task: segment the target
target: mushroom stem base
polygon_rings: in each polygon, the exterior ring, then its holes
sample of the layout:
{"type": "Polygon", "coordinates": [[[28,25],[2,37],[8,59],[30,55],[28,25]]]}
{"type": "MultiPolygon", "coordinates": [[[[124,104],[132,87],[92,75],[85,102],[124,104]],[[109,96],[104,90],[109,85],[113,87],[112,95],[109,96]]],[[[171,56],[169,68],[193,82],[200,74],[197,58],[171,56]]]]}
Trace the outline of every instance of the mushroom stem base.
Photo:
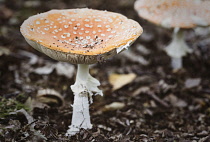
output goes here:
{"type": "Polygon", "coordinates": [[[89,106],[92,102],[92,96],[95,95],[103,95],[102,91],[97,88],[99,87],[96,87],[100,85],[100,82],[96,79],[92,77],[89,73],[89,65],[79,64],[76,78],[75,84],[71,86],[71,88],[74,94],[74,104],[72,105],[73,109],[72,123],[70,127],[69,125],[69,130],[67,131],[66,136],[70,136],[74,135],[79,132],[79,131],[81,128],[86,129],[91,129],[92,127],[92,125],[90,121],[89,106]]]}
{"type": "Polygon", "coordinates": [[[183,31],[176,28],[174,30],[172,42],[165,48],[166,53],[171,57],[171,64],[173,69],[177,69],[182,68],[182,57],[186,55],[188,53],[192,53],[192,49],[189,47],[184,39],[184,35],[183,31]]]}
{"type": "Polygon", "coordinates": [[[87,92],[86,94],[85,94],[86,93],[82,94],[75,95],[74,100],[74,104],[72,105],[73,109],[72,123],[68,130],[67,131],[66,135],[69,136],[75,135],[75,134],[79,132],[81,128],[86,129],[91,129],[92,127],[92,125],[90,121],[89,106],[89,101],[87,92]]]}
{"type": "Polygon", "coordinates": [[[182,58],[179,58],[171,57],[171,67],[172,65],[173,69],[177,70],[175,69],[178,69],[182,68],[182,58]]]}

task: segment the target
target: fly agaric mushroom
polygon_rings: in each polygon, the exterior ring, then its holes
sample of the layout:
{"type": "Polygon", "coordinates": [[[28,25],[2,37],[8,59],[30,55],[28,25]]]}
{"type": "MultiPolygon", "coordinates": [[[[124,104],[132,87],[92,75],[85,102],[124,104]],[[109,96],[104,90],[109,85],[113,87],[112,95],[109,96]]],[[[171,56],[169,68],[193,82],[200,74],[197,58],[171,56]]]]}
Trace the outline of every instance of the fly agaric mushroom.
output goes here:
{"type": "Polygon", "coordinates": [[[139,16],[155,24],[160,25],[164,27],[170,28],[174,28],[173,38],[171,43],[165,48],[166,53],[170,56],[172,60],[171,64],[173,68],[174,69],[178,69],[182,67],[182,57],[186,55],[187,53],[191,53],[192,49],[188,47],[184,39],[183,30],[181,29],[186,29],[193,28],[197,26],[209,26],[210,24],[210,1],[200,0],[137,0],[135,3],[134,7],[137,12],[138,12],[139,16]]]}
{"type": "Polygon", "coordinates": [[[98,59],[101,58],[106,59],[111,57],[129,47],[141,34],[143,30],[140,25],[136,22],[123,16],[123,15],[111,12],[95,10],[85,8],[83,9],[55,10],[36,15],[29,18],[22,24],[21,29],[22,34],[30,45],[39,51],[42,52],[55,60],[69,62],[74,64],[78,64],[78,69],[75,84],[71,86],[74,96],[72,123],[67,132],[66,135],[74,135],[82,128],[87,129],[91,129],[92,125],[90,121],[89,108],[89,99],[92,104],[92,95],[95,94],[103,95],[101,90],[96,87],[100,85],[99,81],[92,77],[89,73],[89,64],[97,63],[98,59]]]}

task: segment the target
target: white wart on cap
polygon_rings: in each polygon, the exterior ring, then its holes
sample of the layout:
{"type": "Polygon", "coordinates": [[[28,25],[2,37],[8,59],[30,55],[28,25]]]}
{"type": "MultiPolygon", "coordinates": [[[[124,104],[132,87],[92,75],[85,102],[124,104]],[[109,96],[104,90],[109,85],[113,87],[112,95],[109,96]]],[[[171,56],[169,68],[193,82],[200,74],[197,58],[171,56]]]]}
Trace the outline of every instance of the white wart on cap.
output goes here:
{"type": "Polygon", "coordinates": [[[206,26],[210,25],[210,1],[206,0],[137,0],[135,3],[135,10],[138,12],[139,16],[149,21],[158,25],[161,25],[165,27],[171,27],[188,28],[192,28],[196,26],[206,26]]]}
{"type": "Polygon", "coordinates": [[[22,34],[30,45],[39,51],[44,53],[50,57],[57,60],[69,62],[75,64],[89,64],[96,63],[99,56],[105,59],[115,55],[119,50],[127,47],[137,39],[141,35],[143,30],[140,25],[136,22],[130,19],[128,19],[123,15],[111,12],[95,10],[85,8],[83,9],[54,10],[44,13],[29,17],[21,26],[21,32],[22,34]]]}

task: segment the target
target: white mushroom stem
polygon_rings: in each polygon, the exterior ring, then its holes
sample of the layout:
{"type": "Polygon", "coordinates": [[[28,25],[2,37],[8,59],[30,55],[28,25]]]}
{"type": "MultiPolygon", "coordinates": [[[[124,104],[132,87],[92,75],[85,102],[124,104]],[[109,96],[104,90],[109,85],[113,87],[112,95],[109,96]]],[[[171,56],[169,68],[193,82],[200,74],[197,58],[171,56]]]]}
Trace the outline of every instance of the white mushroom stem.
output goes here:
{"type": "Polygon", "coordinates": [[[72,123],[68,130],[67,131],[66,136],[70,136],[74,135],[79,132],[79,131],[81,128],[86,129],[91,129],[92,127],[92,125],[90,121],[89,106],[92,102],[92,96],[93,94],[98,95],[103,95],[102,91],[97,88],[99,87],[96,87],[100,85],[100,82],[96,79],[92,77],[89,73],[89,65],[82,64],[78,64],[78,70],[77,72],[75,84],[71,86],[71,88],[74,94],[74,104],[72,105],[73,109],[72,123]]]}
{"type": "Polygon", "coordinates": [[[166,53],[171,57],[171,65],[173,69],[178,69],[182,68],[182,57],[186,55],[188,53],[192,53],[192,49],[190,48],[189,47],[186,42],[185,43],[183,31],[178,29],[179,28],[175,28],[174,30],[172,42],[165,48],[166,53]]]}
{"type": "Polygon", "coordinates": [[[183,67],[182,61],[182,57],[178,58],[174,57],[171,57],[171,67],[176,70],[177,69],[179,69],[183,67]]]}

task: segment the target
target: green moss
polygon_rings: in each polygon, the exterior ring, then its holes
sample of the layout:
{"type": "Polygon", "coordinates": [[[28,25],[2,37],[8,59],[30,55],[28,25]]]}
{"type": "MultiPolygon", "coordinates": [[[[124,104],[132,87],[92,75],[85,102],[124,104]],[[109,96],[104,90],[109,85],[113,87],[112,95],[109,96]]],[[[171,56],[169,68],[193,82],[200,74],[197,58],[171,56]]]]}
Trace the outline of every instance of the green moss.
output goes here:
{"type": "MultiPolygon", "coordinates": [[[[10,115],[10,113],[18,110],[23,108],[24,109],[25,109],[26,111],[30,109],[22,103],[20,102],[15,98],[11,98],[7,99],[3,97],[0,97],[0,118],[4,117],[8,115],[10,115]]],[[[23,96],[19,95],[16,97],[20,97],[19,98],[23,96]]]]}

